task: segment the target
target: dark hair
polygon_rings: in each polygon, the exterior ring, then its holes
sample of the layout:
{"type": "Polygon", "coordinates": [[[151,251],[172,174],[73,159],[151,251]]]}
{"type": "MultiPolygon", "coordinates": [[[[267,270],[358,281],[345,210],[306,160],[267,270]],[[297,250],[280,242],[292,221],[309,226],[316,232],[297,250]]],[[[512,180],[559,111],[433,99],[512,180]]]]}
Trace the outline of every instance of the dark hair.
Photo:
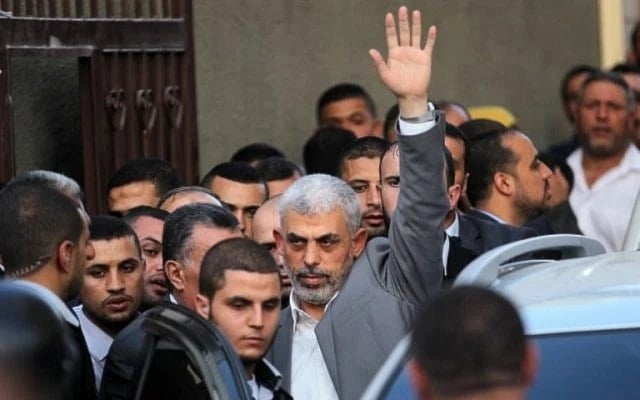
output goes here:
{"type": "Polygon", "coordinates": [[[584,93],[587,87],[593,83],[598,82],[607,82],[615,85],[619,87],[624,91],[626,99],[628,112],[634,112],[635,108],[635,95],[633,91],[621,75],[617,73],[604,71],[598,71],[589,75],[585,80],[581,88],[578,98],[578,104],[580,105],[583,99],[584,93]]]}
{"type": "Polygon", "coordinates": [[[507,135],[515,133],[512,129],[505,128],[488,132],[478,136],[472,137],[469,141],[469,146],[465,161],[467,168],[470,172],[467,184],[467,195],[471,204],[475,206],[481,201],[489,197],[494,175],[500,171],[513,173],[513,168],[517,160],[517,156],[509,149],[503,145],[503,138],[507,135]]]}
{"type": "Polygon", "coordinates": [[[304,172],[300,166],[294,162],[285,158],[272,157],[259,161],[254,167],[263,180],[267,182],[277,180],[287,179],[293,177],[296,173],[300,176],[304,176],[304,172]]]}
{"type": "Polygon", "coordinates": [[[597,72],[599,68],[587,65],[581,64],[573,67],[566,72],[561,82],[561,96],[563,103],[567,103],[570,100],[568,91],[569,89],[569,82],[575,77],[579,75],[587,73],[590,74],[597,72]]]}
{"type": "Polygon", "coordinates": [[[245,238],[232,238],[221,241],[208,250],[203,259],[200,272],[199,285],[199,292],[211,299],[214,297],[216,291],[220,289],[224,286],[224,276],[226,270],[239,270],[254,273],[261,273],[265,274],[270,273],[277,274],[279,279],[279,268],[268,250],[263,246],[258,244],[252,240],[245,238]]]}
{"type": "Polygon", "coordinates": [[[159,201],[157,205],[159,209],[171,198],[179,194],[184,193],[191,192],[189,193],[199,192],[216,198],[215,194],[207,188],[200,186],[180,186],[169,191],[162,196],[159,201]]]}
{"type": "Polygon", "coordinates": [[[573,188],[574,182],[574,175],[572,170],[566,162],[566,158],[550,153],[539,153],[537,158],[541,161],[554,172],[555,168],[559,168],[560,171],[567,181],[569,185],[569,191],[573,188]]]}
{"type": "Polygon", "coordinates": [[[638,47],[638,43],[640,40],[640,21],[638,21],[634,26],[634,27],[631,33],[630,42],[633,48],[632,50],[634,50],[638,47]]]}
{"type": "Polygon", "coordinates": [[[223,162],[213,167],[202,180],[200,185],[209,189],[215,177],[221,177],[236,182],[250,184],[261,184],[264,186],[266,193],[265,199],[268,198],[268,190],[265,182],[255,168],[249,164],[244,162],[223,162]]]}
{"type": "Polygon", "coordinates": [[[461,124],[458,129],[463,132],[467,139],[470,139],[488,132],[501,129],[505,129],[506,127],[498,121],[487,119],[472,119],[461,124]]]}
{"type": "Polygon", "coordinates": [[[65,175],[53,171],[45,170],[33,170],[18,174],[8,183],[11,185],[19,184],[32,185],[44,185],[73,198],[73,200],[82,203],[84,195],[78,183],[73,179],[65,175]]]}
{"type": "Polygon", "coordinates": [[[431,300],[420,314],[413,332],[411,349],[417,363],[424,370],[433,386],[434,392],[444,396],[454,396],[504,386],[520,385],[524,383],[522,369],[526,354],[526,341],[523,325],[515,308],[508,300],[488,289],[469,286],[461,286],[442,292],[431,300]]]}
{"type": "Polygon", "coordinates": [[[91,222],[89,226],[90,240],[103,240],[107,241],[115,239],[125,238],[129,237],[133,238],[139,256],[141,256],[141,248],[139,240],[133,228],[126,222],[118,218],[108,215],[96,215],[91,218],[91,222]]]}
{"type": "Polygon", "coordinates": [[[167,211],[157,208],[149,206],[144,205],[142,206],[138,206],[132,209],[125,215],[121,219],[130,225],[135,223],[139,218],[144,217],[148,217],[153,218],[157,220],[164,221],[169,214],[167,211]]]}
{"type": "MultiPolygon", "coordinates": [[[[466,159],[466,155],[468,147],[469,146],[467,137],[464,132],[457,127],[451,124],[447,123],[445,131],[445,136],[450,138],[461,142],[464,150],[463,155],[463,160],[466,159]]],[[[466,172],[466,169],[462,172],[466,172]]]]}
{"type": "Polygon", "coordinates": [[[447,188],[452,186],[455,182],[455,167],[452,155],[448,148],[444,147],[445,165],[445,172],[446,182],[447,188]]]}
{"type": "Polygon", "coordinates": [[[69,198],[57,190],[42,185],[21,183],[7,185],[0,193],[0,253],[7,276],[18,277],[29,274],[44,265],[62,242],[68,240],[77,245],[83,229],[83,221],[75,203],[69,198]]]}
{"type": "Polygon", "coordinates": [[[344,173],[345,165],[348,160],[353,160],[364,157],[369,158],[380,158],[391,144],[385,139],[372,136],[367,136],[358,139],[355,141],[350,143],[343,147],[338,158],[338,172],[341,177],[344,173]]]}
{"type": "Polygon", "coordinates": [[[619,63],[610,69],[610,72],[612,72],[620,74],[633,74],[640,75],[640,66],[634,64],[624,63],[619,63]]]}
{"type": "Polygon", "coordinates": [[[230,161],[235,162],[245,162],[249,163],[274,157],[284,158],[285,156],[283,152],[276,148],[266,143],[252,143],[237,150],[231,157],[230,161]]]}
{"type": "Polygon", "coordinates": [[[224,208],[216,205],[203,203],[196,203],[183,206],[167,216],[163,229],[162,242],[163,261],[174,260],[184,263],[191,251],[191,238],[194,227],[200,225],[233,231],[238,229],[238,222],[234,215],[224,208]]]}
{"type": "Polygon", "coordinates": [[[355,98],[359,98],[365,101],[367,107],[374,119],[376,115],[376,110],[375,105],[370,95],[359,85],[351,83],[342,83],[333,86],[324,91],[318,99],[316,107],[316,116],[318,124],[320,124],[322,111],[327,104],[347,99],[355,98]]]}
{"type": "Polygon", "coordinates": [[[338,162],[337,158],[343,147],[357,140],[356,135],[351,131],[335,127],[329,127],[320,129],[311,137],[306,142],[303,149],[303,159],[305,168],[308,174],[321,173],[338,176],[338,162]]]}
{"type": "Polygon", "coordinates": [[[397,120],[399,116],[399,108],[398,104],[394,104],[394,105],[390,107],[385,115],[385,118],[383,126],[383,134],[385,139],[390,140],[392,139],[388,136],[388,132],[391,127],[395,127],[397,120]]]}
{"type": "Polygon", "coordinates": [[[165,193],[170,190],[181,185],[175,171],[171,165],[165,161],[158,159],[136,159],[128,162],[115,172],[107,184],[108,193],[111,189],[136,182],[146,181],[153,182],[156,189],[156,194],[159,198],[165,193]]]}

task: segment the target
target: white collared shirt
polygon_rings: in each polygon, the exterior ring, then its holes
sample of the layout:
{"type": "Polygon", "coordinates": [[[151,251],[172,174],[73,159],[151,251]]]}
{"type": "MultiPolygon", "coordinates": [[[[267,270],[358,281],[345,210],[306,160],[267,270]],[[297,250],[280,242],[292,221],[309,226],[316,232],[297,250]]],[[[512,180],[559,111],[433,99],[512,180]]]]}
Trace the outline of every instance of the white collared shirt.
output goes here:
{"type": "MultiPolygon", "coordinates": [[[[320,400],[339,399],[330,376],[314,330],[319,322],[305,312],[299,307],[298,300],[292,290],[290,297],[290,304],[293,320],[293,326],[291,376],[291,394],[293,398],[298,399],[320,400]]],[[[337,295],[337,293],[325,306],[325,312],[337,295]]]]}
{"type": "Polygon", "coordinates": [[[576,216],[579,228],[585,236],[593,238],[601,242],[608,251],[617,251],[621,249],[633,208],[636,196],[640,188],[640,152],[634,145],[630,145],[621,162],[603,175],[589,187],[587,184],[582,165],[582,149],[575,150],[566,160],[573,171],[575,177],[573,189],[569,197],[569,202],[576,216]]]}
{"type": "Polygon", "coordinates": [[[80,305],[73,308],[80,322],[80,326],[90,354],[95,377],[95,384],[99,392],[104,367],[107,355],[113,340],[113,338],[105,332],[88,318],[83,311],[83,306],[80,305]]]}
{"type": "Polygon", "coordinates": [[[445,229],[445,233],[446,233],[442,251],[442,259],[444,271],[444,275],[447,276],[447,264],[450,247],[449,237],[453,236],[454,237],[459,237],[459,219],[458,214],[456,211],[453,223],[445,229]]]}
{"type": "Polygon", "coordinates": [[[273,392],[264,386],[259,384],[256,379],[255,374],[251,377],[253,378],[248,381],[248,384],[251,390],[253,399],[256,400],[273,400],[273,392]]]}

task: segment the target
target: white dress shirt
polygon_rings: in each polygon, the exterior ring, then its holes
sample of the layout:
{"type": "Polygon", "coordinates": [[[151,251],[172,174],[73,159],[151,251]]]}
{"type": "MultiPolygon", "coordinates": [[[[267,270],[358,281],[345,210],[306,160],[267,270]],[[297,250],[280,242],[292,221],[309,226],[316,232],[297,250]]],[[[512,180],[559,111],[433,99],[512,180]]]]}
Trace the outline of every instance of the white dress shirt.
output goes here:
{"type": "Polygon", "coordinates": [[[259,384],[254,376],[251,377],[253,378],[248,381],[248,384],[251,390],[253,399],[256,400],[273,400],[273,392],[264,386],[259,384]]]}
{"type": "MultiPolygon", "coordinates": [[[[294,399],[322,400],[339,399],[336,392],[325,362],[314,330],[319,322],[302,310],[299,306],[297,298],[292,291],[290,298],[290,304],[293,320],[293,326],[291,376],[291,394],[294,399]]],[[[337,294],[325,305],[325,311],[337,295],[337,294]]]]}
{"type": "Polygon", "coordinates": [[[442,258],[444,270],[444,275],[447,276],[447,264],[450,247],[449,237],[453,236],[454,237],[459,237],[459,219],[457,211],[455,214],[453,223],[445,229],[445,234],[446,232],[444,243],[443,242],[442,258]]]}
{"type": "Polygon", "coordinates": [[[587,184],[582,165],[582,158],[583,154],[581,149],[576,150],[566,159],[574,174],[574,186],[569,198],[570,205],[576,216],[579,228],[585,236],[593,238],[601,242],[608,251],[617,251],[621,249],[631,215],[636,196],[640,188],[640,152],[634,145],[630,145],[621,162],[603,175],[589,187],[587,184]]]}
{"type": "Polygon", "coordinates": [[[99,392],[104,367],[107,355],[113,340],[113,338],[105,332],[88,318],[83,311],[82,304],[73,308],[80,322],[80,326],[90,354],[95,377],[95,384],[99,392]]]}

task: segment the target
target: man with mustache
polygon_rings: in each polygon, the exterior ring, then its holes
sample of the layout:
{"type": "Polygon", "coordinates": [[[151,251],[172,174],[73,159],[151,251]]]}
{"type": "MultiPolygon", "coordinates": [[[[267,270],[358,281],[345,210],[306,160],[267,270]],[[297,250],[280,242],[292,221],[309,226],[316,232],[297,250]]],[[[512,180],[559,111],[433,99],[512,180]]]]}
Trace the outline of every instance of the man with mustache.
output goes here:
{"type": "Polygon", "coordinates": [[[470,138],[466,162],[469,173],[467,188],[468,199],[474,208],[466,214],[472,217],[520,227],[525,225],[528,221],[540,215],[549,208],[550,193],[548,179],[553,173],[538,157],[538,152],[531,140],[523,132],[510,128],[503,128],[470,138]]]}
{"type": "Polygon", "coordinates": [[[275,233],[276,242],[293,284],[290,306],[281,313],[281,323],[271,350],[271,359],[282,374],[285,389],[291,388],[292,397],[302,399],[359,399],[371,379],[398,342],[412,327],[417,311],[427,298],[439,290],[442,278],[443,220],[448,208],[443,174],[444,120],[428,102],[428,91],[431,74],[431,57],[436,37],[436,27],[429,28],[425,45],[422,37],[420,11],[409,12],[405,6],[398,11],[398,30],[392,13],[386,14],[385,23],[389,53],[386,61],[376,49],[369,52],[382,82],[397,96],[399,107],[398,140],[403,159],[400,174],[407,185],[401,192],[387,238],[375,238],[367,243],[367,234],[361,226],[358,199],[352,188],[339,178],[320,174],[305,176],[294,183],[282,196],[280,207],[281,226],[275,233]]]}
{"type": "Polygon", "coordinates": [[[115,336],[136,317],[143,295],[143,283],[144,263],[142,259],[140,245],[135,232],[127,223],[111,216],[97,216],[92,219],[90,227],[90,240],[96,256],[85,264],[82,287],[80,291],[80,305],[74,308],[80,322],[80,326],[88,346],[94,371],[96,388],[99,388],[107,354],[115,336]]]}
{"type": "Polygon", "coordinates": [[[368,136],[359,139],[343,148],[339,160],[339,169],[340,178],[346,182],[356,192],[360,207],[361,225],[367,233],[368,239],[386,235],[386,225],[382,209],[382,204],[380,194],[380,158],[389,146],[388,141],[379,137],[368,136]]]}
{"type": "Polygon", "coordinates": [[[577,102],[576,115],[576,127],[581,147],[568,157],[567,162],[573,171],[575,179],[573,189],[569,197],[570,204],[575,213],[580,230],[587,236],[598,240],[610,251],[621,250],[636,196],[640,187],[640,152],[632,143],[634,125],[635,101],[633,92],[623,78],[616,74],[605,72],[597,72],[589,76],[584,82],[577,102]]]}

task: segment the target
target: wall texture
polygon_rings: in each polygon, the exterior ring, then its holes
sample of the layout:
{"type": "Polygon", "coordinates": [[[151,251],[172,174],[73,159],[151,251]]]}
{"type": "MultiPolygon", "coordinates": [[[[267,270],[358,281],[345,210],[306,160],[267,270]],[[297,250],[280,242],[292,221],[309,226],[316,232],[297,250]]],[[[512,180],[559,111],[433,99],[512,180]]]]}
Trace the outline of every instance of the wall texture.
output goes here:
{"type": "Polygon", "coordinates": [[[366,52],[371,47],[384,49],[383,15],[403,4],[423,10],[423,24],[437,24],[439,30],[431,94],[431,98],[456,100],[468,105],[493,104],[506,106],[514,112],[521,127],[541,148],[570,134],[560,107],[559,84],[562,76],[569,67],[578,63],[599,64],[597,1],[567,0],[538,2],[525,0],[470,1],[466,0],[391,1],[379,0],[268,0],[195,0],[196,73],[199,119],[201,172],[205,172],[216,163],[227,160],[234,150],[245,144],[260,141],[274,144],[295,160],[301,160],[301,147],[315,127],[314,110],[316,98],[326,87],[344,80],[360,83],[371,92],[382,115],[394,100],[378,80],[366,52]]]}

